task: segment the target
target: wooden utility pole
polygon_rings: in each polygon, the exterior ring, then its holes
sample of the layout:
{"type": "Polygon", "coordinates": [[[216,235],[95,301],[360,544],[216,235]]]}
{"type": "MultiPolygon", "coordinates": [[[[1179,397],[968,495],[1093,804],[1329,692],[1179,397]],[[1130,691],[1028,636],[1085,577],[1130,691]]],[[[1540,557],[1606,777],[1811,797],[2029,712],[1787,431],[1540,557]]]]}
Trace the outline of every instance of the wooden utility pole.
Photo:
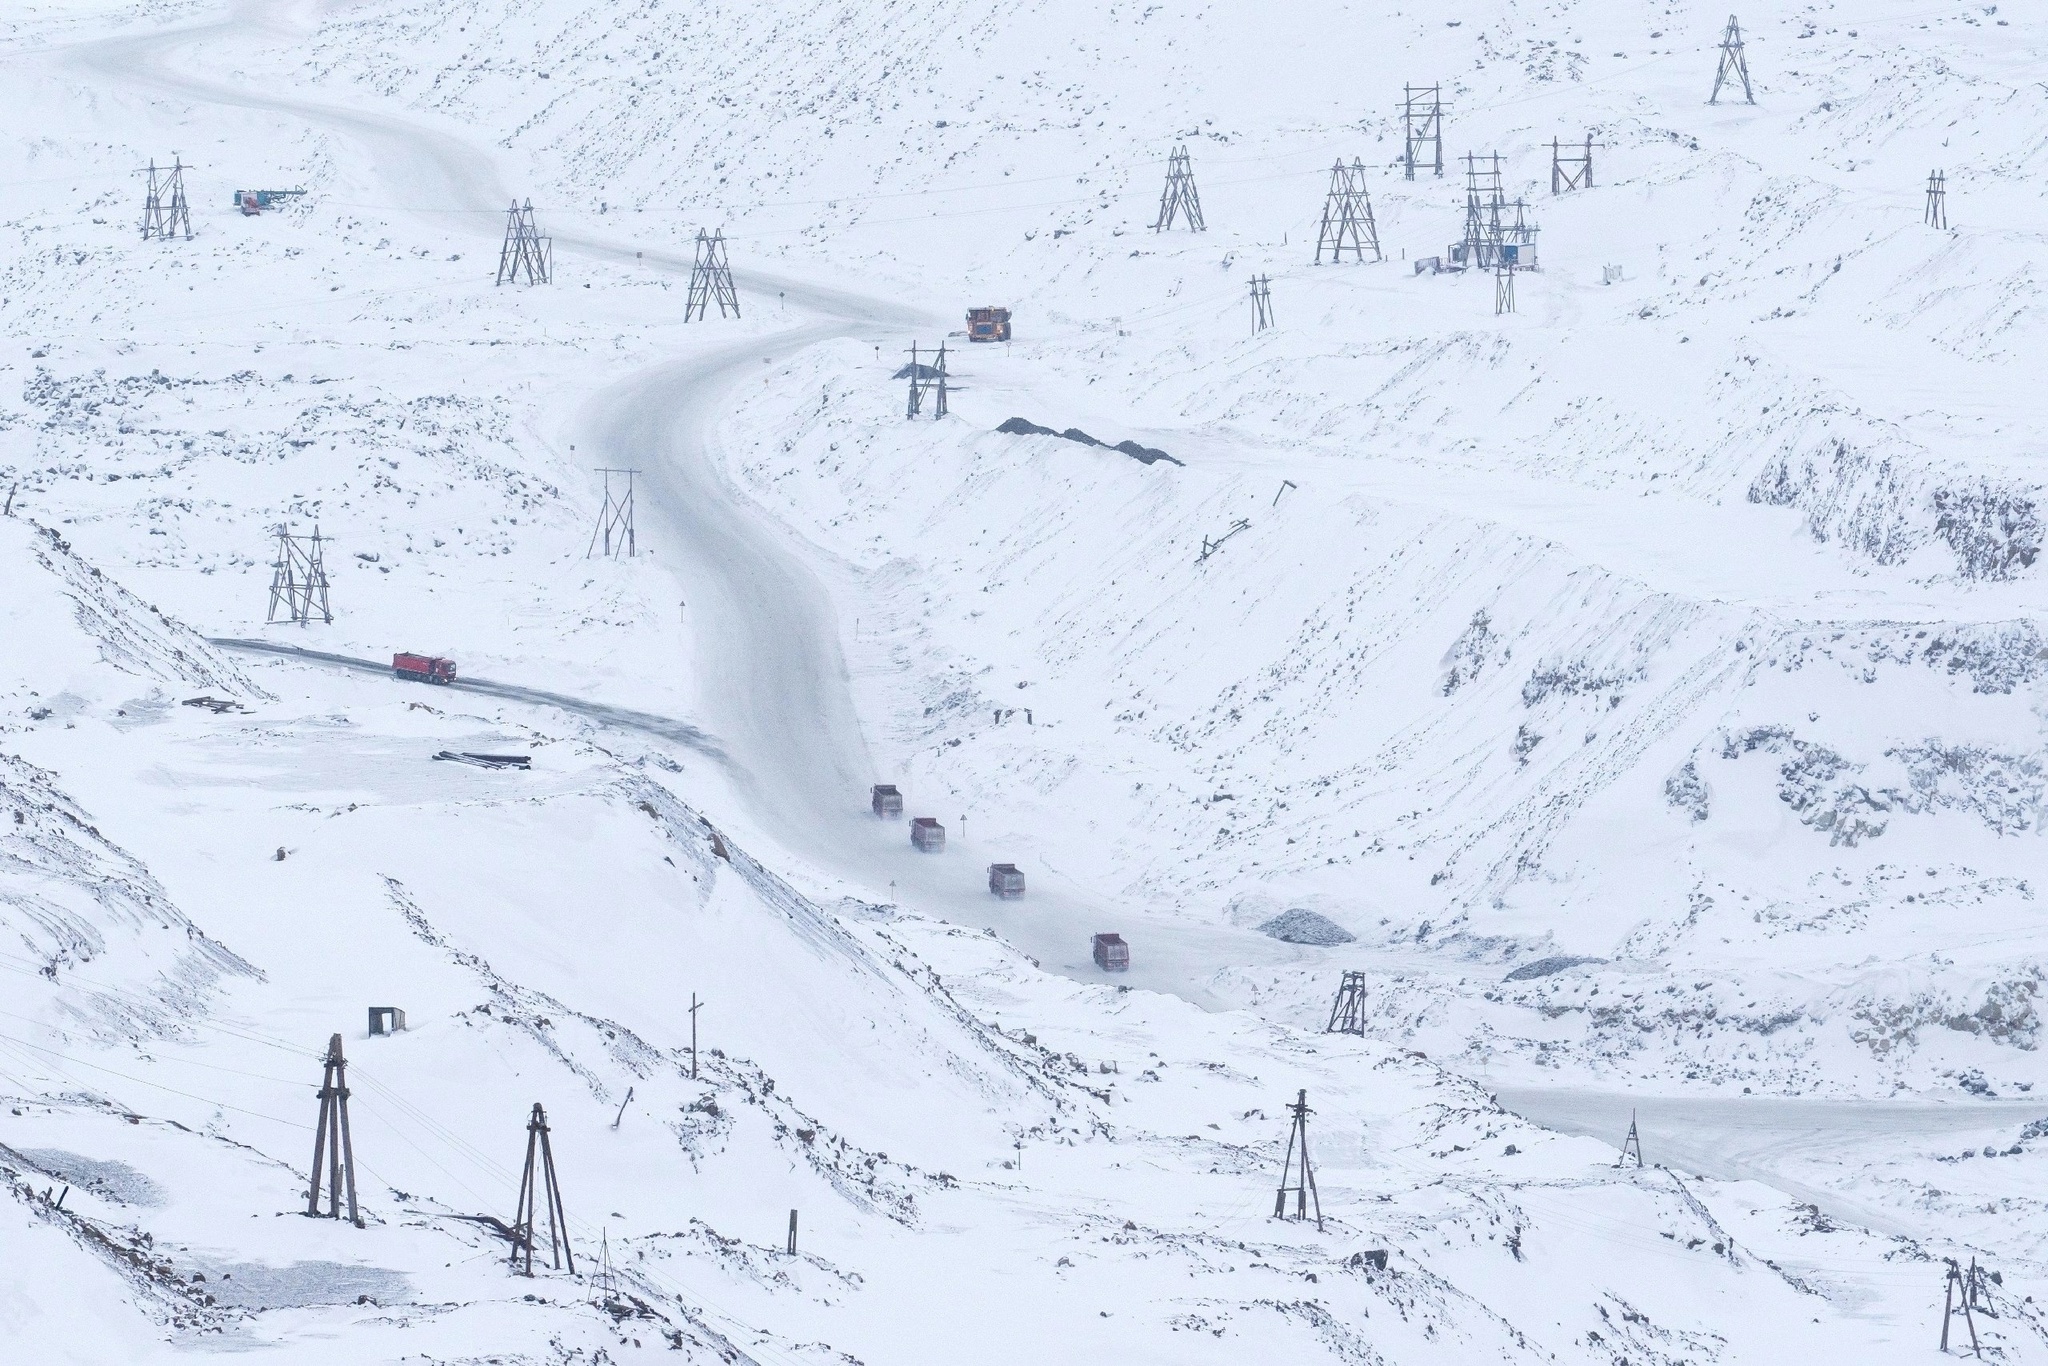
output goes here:
{"type": "Polygon", "coordinates": [[[1944,1296],[1944,1314],[1939,1348],[1945,1355],[1949,1349],[1950,1322],[1953,1314],[1960,1311],[1970,1337],[1970,1349],[1972,1356],[1982,1356],[1974,1326],[1971,1302],[1971,1286],[1954,1260],[1950,1259],[1947,1263],[1944,1296]]]}
{"type": "Polygon", "coordinates": [[[698,1029],[697,1014],[702,1007],[693,991],[691,1005],[689,1009],[691,1024],[691,1078],[695,1081],[698,1077],[698,1029]]]}
{"type": "Polygon", "coordinates": [[[1589,132],[1585,139],[1582,150],[1569,157],[1562,155],[1560,139],[1553,138],[1552,195],[1591,188],[1593,184],[1593,150],[1595,145],[1589,132]]]}
{"type": "Polygon", "coordinates": [[[1404,85],[1403,119],[1404,123],[1404,150],[1402,159],[1406,180],[1414,180],[1417,166],[1426,160],[1436,176],[1441,177],[1444,172],[1442,133],[1444,108],[1439,86],[1423,88],[1404,85]]]}
{"type": "Polygon", "coordinates": [[[1323,1225],[1319,1199],[1310,1163],[1306,1127],[1307,1118],[1312,1112],[1306,1104],[1306,1091],[1299,1090],[1297,1101],[1288,1107],[1293,1117],[1274,1214],[1274,1218],[1286,1218],[1289,1193],[1294,1194],[1296,1207],[1293,1218],[1307,1219],[1310,1200],[1314,1202],[1315,1218],[1319,1232],[1323,1225]],[[1299,1175],[1290,1186],[1290,1177],[1294,1172],[1294,1155],[1298,1143],[1300,1156],[1299,1175]]]}
{"type": "Polygon", "coordinates": [[[790,1209],[787,1238],[787,1253],[793,1256],[797,1254],[798,1214],[797,1209],[790,1209]]]}
{"type": "Polygon", "coordinates": [[[567,1232],[567,1223],[552,1155],[549,1127],[542,1104],[534,1103],[527,1128],[528,1142],[525,1163],[513,1224],[512,1265],[531,1277],[538,1200],[543,1204],[549,1223],[551,1263],[555,1269],[561,1269],[565,1260],[572,1276],[575,1270],[567,1232]]]}
{"type": "Polygon", "coordinates": [[[1250,293],[1255,312],[1254,323],[1254,334],[1272,327],[1274,322],[1270,298],[1270,276],[1260,275],[1250,278],[1250,293]]]}
{"type": "Polygon", "coordinates": [[[340,1220],[341,1194],[345,1184],[349,1222],[360,1229],[363,1225],[358,1206],[347,1101],[350,1093],[346,1083],[346,1065],[340,1033],[331,1035],[319,1095],[320,1107],[306,1214],[311,1217],[330,1217],[340,1220]],[[329,1211],[323,1216],[320,1205],[323,1167],[327,1175],[329,1211]]]}

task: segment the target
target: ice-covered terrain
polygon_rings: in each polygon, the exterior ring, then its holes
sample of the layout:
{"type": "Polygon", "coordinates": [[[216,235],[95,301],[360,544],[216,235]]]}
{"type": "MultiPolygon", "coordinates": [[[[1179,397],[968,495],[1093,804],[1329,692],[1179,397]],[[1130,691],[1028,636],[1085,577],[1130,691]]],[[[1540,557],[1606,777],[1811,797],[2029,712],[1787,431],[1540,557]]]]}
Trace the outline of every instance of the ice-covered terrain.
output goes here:
{"type": "Polygon", "coordinates": [[[2039,463],[2048,21],[2021,6],[1873,0],[1742,15],[1757,103],[1707,103],[1725,11],[1601,0],[1386,9],[1023,0],[837,4],[23,0],[0,19],[17,118],[0,156],[0,1014],[0,1341],[28,1362],[150,1362],[227,1349],[278,1361],[1167,1362],[1890,1362],[1935,1350],[1948,1258],[1991,1270],[1972,1324],[1986,1356],[2046,1360],[2044,1209],[2048,843],[2048,485],[2039,463]],[[1460,234],[1463,154],[1499,154],[1542,249],[1503,316],[1489,276],[1417,272],[1460,234]],[[336,1031],[347,1047],[364,1226],[303,1218],[321,1058],[336,1031]],[[534,1102],[549,1113],[576,1268],[509,1271],[506,1240],[534,1102]],[[275,527],[329,536],[333,623],[266,625],[275,527]],[[1311,265],[1331,161],[1363,161],[1385,261],[1311,265]],[[1412,84],[1443,86],[1447,174],[1402,176],[1397,103],[1412,84]],[[553,285],[493,288],[506,205],[520,198],[555,242],[553,285]],[[745,316],[682,321],[697,230],[724,230],[745,316]],[[192,239],[141,240],[141,167],[187,164],[192,239]],[[590,557],[603,467],[636,469],[637,556],[590,557]],[[1322,1219],[1271,1219],[1303,1091],[1322,1219]],[[1208,229],[1152,233],[1167,152],[1190,150],[1208,229]],[[907,350],[950,340],[949,415],[904,418],[907,350]],[[938,858],[866,812],[876,781],[948,827],[938,858]],[[458,688],[401,686],[384,665],[401,648],[456,657],[458,688]],[[1550,195],[1549,145],[1592,136],[1593,188],[1550,195]],[[968,345],[964,308],[1013,308],[1013,344],[968,345]],[[1354,973],[1363,1035],[1325,1032],[1342,974],[1354,973]],[[1277,327],[1252,333],[1252,275],[1270,275],[1277,327]],[[1093,933],[1131,943],[1128,975],[1095,967],[1093,933]],[[993,861],[1025,869],[1022,901],[987,894],[993,861]],[[1931,170],[1946,174],[1948,227],[1923,221],[1931,170]],[[529,755],[525,770],[436,760],[462,752],[529,755]],[[256,217],[233,193],[304,188],[256,217]],[[409,1027],[371,1038],[365,1011],[390,1004],[409,1027]],[[1649,1166],[1616,1163],[1633,1116],[1649,1166]]]}

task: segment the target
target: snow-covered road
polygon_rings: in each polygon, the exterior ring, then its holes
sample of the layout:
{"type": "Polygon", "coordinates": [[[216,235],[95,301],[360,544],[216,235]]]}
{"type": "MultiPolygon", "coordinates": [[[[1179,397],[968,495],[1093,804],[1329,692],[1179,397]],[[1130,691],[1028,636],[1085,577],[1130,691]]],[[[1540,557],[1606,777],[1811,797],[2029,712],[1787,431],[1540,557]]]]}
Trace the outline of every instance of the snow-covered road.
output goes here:
{"type": "Polygon", "coordinates": [[[1899,1220],[1895,1212],[1816,1183],[1820,1177],[1854,1171],[1877,1150],[1943,1136],[1955,1148],[1974,1138],[1973,1147],[2040,1115],[2040,1102],[2014,1099],[1940,1102],[1757,1096],[1645,1096],[1567,1088],[1502,1087],[1495,1093],[1502,1106],[1544,1127],[1619,1144],[1633,1119],[1648,1163],[1730,1181],[1757,1180],[1813,1205],[1834,1217],[1888,1235],[1924,1239],[1928,1228],[1899,1220]]]}
{"type": "MultiPolygon", "coordinates": [[[[963,924],[994,926],[1053,970],[1093,980],[1086,944],[1092,930],[1138,928],[1091,892],[1034,867],[1032,899],[1017,906],[989,901],[956,859],[930,860],[910,851],[898,827],[878,825],[861,814],[868,783],[895,776],[876,772],[852,696],[832,596],[833,563],[730,486],[714,447],[714,426],[743,376],[816,342],[933,324],[902,304],[742,270],[744,294],[769,294],[810,317],[798,325],[629,374],[588,398],[576,428],[594,460],[643,471],[643,517],[681,581],[702,672],[698,721],[672,720],[512,684],[471,684],[506,700],[565,708],[603,724],[636,728],[725,759],[754,826],[782,847],[874,896],[892,895],[917,909],[963,924]]],[[[188,100],[268,112],[326,127],[361,144],[394,203],[420,205],[493,241],[509,192],[491,154],[428,124],[312,100],[258,84],[211,79],[172,64],[185,50],[210,41],[264,36],[282,8],[245,3],[226,21],[81,45],[70,59],[92,76],[188,100]]],[[[1644,1104],[1645,1140],[1662,1160],[1712,1175],[1755,1178],[1882,1230],[1887,1220],[1786,1174],[1812,1149],[1909,1122],[1958,1129],[1985,1128],[2017,1117],[1994,1105],[1901,1109],[1857,1102],[1669,1102],[1644,1104]]],[[[1212,1005],[1204,984],[1217,968],[1263,952],[1282,962],[1291,951],[1237,931],[1177,921],[1149,933],[1128,981],[1212,1005]]],[[[1503,1101],[1546,1126],[1614,1138],[1618,1099],[1562,1090],[1503,1092],[1503,1101]]],[[[691,266],[682,256],[588,235],[556,235],[558,252],[680,275],[691,266]]],[[[349,668],[380,664],[307,652],[308,659],[349,668]]]]}
{"type": "MultiPolygon", "coordinates": [[[[935,860],[911,851],[900,827],[879,825],[863,812],[869,784],[894,776],[875,772],[852,698],[821,554],[755,507],[725,479],[711,446],[713,424],[743,374],[821,340],[943,326],[904,305],[794,279],[736,269],[743,299],[778,294],[781,305],[811,316],[799,325],[630,374],[588,398],[575,425],[576,445],[602,464],[642,471],[642,525],[680,579],[704,676],[696,681],[704,713],[687,743],[722,751],[755,828],[792,852],[849,880],[859,891],[967,925],[995,927],[1051,970],[1098,979],[1088,951],[1092,933],[1109,928],[1132,934],[1136,918],[1043,867],[1033,868],[1032,897],[1023,904],[995,902],[954,858],[935,860]]],[[[269,112],[337,132],[361,145],[390,202],[431,214],[437,231],[453,221],[494,242],[509,193],[490,154],[424,123],[308,99],[263,84],[217,80],[176,63],[191,48],[276,35],[287,8],[248,2],[224,21],[82,44],[69,59],[90,76],[192,101],[269,112]]],[[[1127,981],[1214,1005],[1203,984],[1219,964],[1262,954],[1283,962],[1288,948],[1236,931],[1177,923],[1150,933],[1127,981]]],[[[690,259],[605,238],[556,234],[557,254],[629,263],[637,269],[688,276],[690,259]]],[[[604,724],[622,715],[608,704],[516,689],[507,698],[565,706],[604,724]]]]}

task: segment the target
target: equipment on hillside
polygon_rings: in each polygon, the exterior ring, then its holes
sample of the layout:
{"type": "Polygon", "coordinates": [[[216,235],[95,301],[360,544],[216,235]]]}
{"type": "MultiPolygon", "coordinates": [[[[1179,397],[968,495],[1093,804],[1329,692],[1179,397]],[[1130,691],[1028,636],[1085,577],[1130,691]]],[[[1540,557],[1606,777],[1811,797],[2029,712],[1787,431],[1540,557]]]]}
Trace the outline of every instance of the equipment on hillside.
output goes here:
{"type": "Polygon", "coordinates": [[[396,679],[448,685],[456,681],[456,665],[451,659],[401,652],[394,655],[392,665],[393,674],[396,679]]]}
{"type": "Polygon", "coordinates": [[[283,201],[302,196],[306,193],[303,189],[286,190],[235,190],[234,205],[246,216],[252,216],[274,207],[280,207],[283,201]]]}
{"type": "Polygon", "coordinates": [[[970,308],[965,316],[968,326],[968,341],[973,342],[1007,342],[1011,340],[1011,315],[1009,309],[991,306],[970,308]]]}

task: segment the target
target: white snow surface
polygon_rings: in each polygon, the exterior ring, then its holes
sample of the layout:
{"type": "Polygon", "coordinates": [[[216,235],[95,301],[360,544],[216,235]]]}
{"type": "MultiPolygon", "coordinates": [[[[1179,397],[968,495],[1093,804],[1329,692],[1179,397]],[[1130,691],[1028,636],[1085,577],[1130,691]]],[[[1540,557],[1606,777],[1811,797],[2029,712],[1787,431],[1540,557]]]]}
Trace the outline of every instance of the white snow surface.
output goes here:
{"type": "Polygon", "coordinates": [[[0,17],[15,118],[0,160],[0,970],[0,1335],[8,1361],[153,1363],[221,1351],[296,1362],[1755,1362],[1920,1359],[1940,1335],[1946,1259],[1997,1271],[1968,1330],[1999,1360],[2048,1360],[2043,1019],[2048,734],[2042,149],[2048,146],[2048,19],[2022,6],[1870,0],[1742,15],[1757,103],[1705,104],[1726,12],[1682,3],[1381,7],[991,0],[839,4],[25,0],[0,17]],[[1460,234],[1463,154],[1495,154],[1542,235],[1506,315],[1487,276],[1416,273],[1460,234]],[[345,1044],[364,1227],[304,1216],[320,1058],[345,1044]],[[505,1240],[534,1103],[546,1106],[576,1266],[510,1271],[505,1240]],[[266,622],[278,524],[328,536],[334,622],[266,622]],[[1311,265],[1330,162],[1362,160],[1386,260],[1311,265]],[[492,286],[506,204],[520,199],[555,242],[552,286],[492,286]],[[1443,87],[1447,173],[1402,176],[1399,97],[1409,83],[1443,87]],[[682,320],[697,230],[728,238],[744,317],[682,320]],[[141,166],[186,163],[193,238],[140,240],[141,166]],[[1320,1219],[1275,1219],[1296,1097],[1305,1095],[1320,1219]],[[604,468],[636,470],[634,556],[590,555],[604,468]],[[1151,232],[1167,152],[1191,152],[1207,230],[1151,232]],[[906,419],[903,364],[945,339],[950,413],[906,419]],[[877,781],[948,827],[936,857],[866,810],[877,781]],[[1549,194],[1549,144],[1592,136],[1594,187],[1549,194]],[[400,684],[383,664],[398,649],[457,658],[457,688],[400,684]],[[1260,933],[1293,910],[1357,936],[1322,947],[1260,933]],[[967,344],[965,307],[1013,308],[1014,343],[967,344]],[[1327,1033],[1342,974],[1355,972],[1363,1034],[1327,1033]],[[1278,325],[1253,335],[1246,280],[1269,274],[1278,325]],[[307,191],[256,217],[231,202],[245,187],[307,191]],[[435,760],[440,752],[529,754],[525,771],[435,760]],[[1023,900],[988,895],[990,862],[1026,871],[1023,900]],[[1132,945],[1120,977],[1090,958],[1102,931],[1132,945]],[[1941,169],[1950,227],[1923,221],[1923,185],[1941,169]],[[403,1008],[403,1033],[368,1036],[373,1006],[403,1008]],[[1104,443],[998,432],[1013,417],[1104,443]],[[1649,1166],[1616,1161],[1633,1123],[1649,1166]]]}

